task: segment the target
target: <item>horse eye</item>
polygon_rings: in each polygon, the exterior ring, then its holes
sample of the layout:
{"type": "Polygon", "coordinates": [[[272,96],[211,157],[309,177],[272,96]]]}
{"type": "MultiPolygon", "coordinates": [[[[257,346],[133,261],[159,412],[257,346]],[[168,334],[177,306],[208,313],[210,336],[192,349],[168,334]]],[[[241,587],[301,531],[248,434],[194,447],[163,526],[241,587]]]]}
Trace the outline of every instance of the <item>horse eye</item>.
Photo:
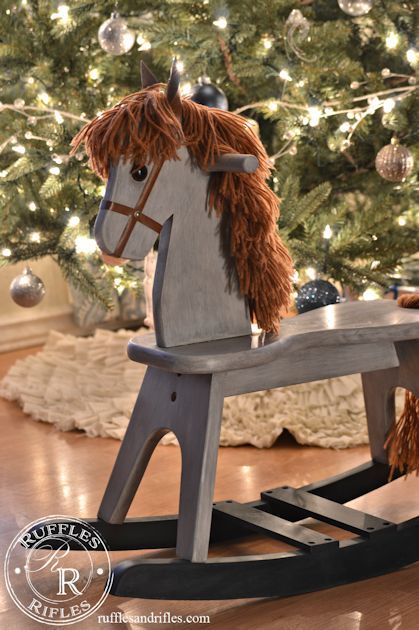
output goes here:
{"type": "Polygon", "coordinates": [[[146,166],[141,166],[143,167],[137,168],[136,167],[131,171],[131,175],[134,180],[139,182],[145,180],[148,174],[148,170],[146,166]]]}

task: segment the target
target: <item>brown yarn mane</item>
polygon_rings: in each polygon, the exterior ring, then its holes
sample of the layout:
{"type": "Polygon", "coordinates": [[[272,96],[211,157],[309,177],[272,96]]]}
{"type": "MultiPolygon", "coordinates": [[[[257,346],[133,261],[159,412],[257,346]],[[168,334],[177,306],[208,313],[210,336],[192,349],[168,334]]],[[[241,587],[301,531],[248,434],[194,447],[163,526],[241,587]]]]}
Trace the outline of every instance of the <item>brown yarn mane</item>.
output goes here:
{"type": "Polygon", "coordinates": [[[165,93],[165,85],[159,84],[127,96],[119,104],[95,118],[76,135],[72,143],[72,154],[84,142],[93,170],[103,178],[107,178],[110,163],[115,162],[122,156],[140,165],[163,159],[167,160],[178,159],[177,152],[183,144],[200,168],[204,170],[223,153],[249,153],[258,157],[259,165],[255,173],[217,173],[210,177],[209,204],[220,215],[225,212],[230,214],[230,253],[235,261],[241,294],[247,296],[251,313],[260,327],[266,331],[277,331],[280,309],[288,306],[291,292],[292,261],[277,232],[279,209],[278,199],[266,182],[270,172],[268,157],[261,142],[240,116],[217,109],[211,109],[183,98],[181,122],[172,109],[165,93]]]}

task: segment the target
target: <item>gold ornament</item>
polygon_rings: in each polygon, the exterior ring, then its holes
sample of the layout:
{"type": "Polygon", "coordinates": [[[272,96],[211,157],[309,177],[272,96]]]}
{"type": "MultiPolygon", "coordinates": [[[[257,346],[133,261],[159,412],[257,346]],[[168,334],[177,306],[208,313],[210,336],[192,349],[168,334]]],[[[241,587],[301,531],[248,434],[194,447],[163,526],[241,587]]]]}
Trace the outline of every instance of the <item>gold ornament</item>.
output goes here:
{"type": "Polygon", "coordinates": [[[393,138],[390,144],[383,147],[378,153],[376,157],[375,164],[376,169],[380,176],[385,179],[392,182],[401,182],[412,172],[413,166],[413,156],[408,148],[398,143],[397,139],[393,138]]]}

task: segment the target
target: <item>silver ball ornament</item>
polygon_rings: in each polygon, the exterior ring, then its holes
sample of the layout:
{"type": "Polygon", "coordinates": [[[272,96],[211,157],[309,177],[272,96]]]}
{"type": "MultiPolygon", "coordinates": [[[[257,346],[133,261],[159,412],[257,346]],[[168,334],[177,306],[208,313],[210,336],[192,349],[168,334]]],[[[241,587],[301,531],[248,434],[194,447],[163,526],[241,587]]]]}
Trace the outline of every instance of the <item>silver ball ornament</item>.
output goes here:
{"type": "Polygon", "coordinates": [[[373,6],[373,0],[338,0],[338,3],[341,10],[352,17],[356,17],[360,16],[365,15],[370,11],[373,6]]]}
{"type": "Polygon", "coordinates": [[[43,282],[39,277],[34,274],[29,266],[26,266],[22,274],[18,275],[12,282],[10,286],[10,295],[14,302],[20,306],[27,308],[35,306],[41,302],[45,294],[45,287],[43,282]]]}
{"type": "Polygon", "coordinates": [[[408,148],[402,145],[398,144],[397,140],[393,139],[391,144],[384,146],[377,154],[375,162],[375,166],[378,173],[382,178],[392,182],[401,182],[412,172],[414,163],[412,154],[408,148]]]}
{"type": "Polygon", "coordinates": [[[117,56],[128,52],[133,47],[135,40],[135,35],[133,31],[129,29],[126,22],[118,13],[114,12],[109,19],[104,22],[100,27],[98,31],[98,38],[101,48],[111,55],[117,56]]]}

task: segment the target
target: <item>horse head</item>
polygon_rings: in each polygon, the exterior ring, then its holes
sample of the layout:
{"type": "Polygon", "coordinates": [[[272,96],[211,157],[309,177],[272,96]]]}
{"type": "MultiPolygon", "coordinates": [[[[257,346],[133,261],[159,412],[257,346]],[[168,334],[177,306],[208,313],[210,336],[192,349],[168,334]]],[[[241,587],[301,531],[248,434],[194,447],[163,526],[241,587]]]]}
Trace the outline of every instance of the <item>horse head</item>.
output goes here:
{"type": "MultiPolygon", "coordinates": [[[[93,169],[107,181],[95,227],[95,236],[101,250],[111,256],[140,260],[150,251],[160,234],[159,251],[160,275],[173,273],[178,283],[181,276],[187,284],[192,274],[199,276],[198,295],[203,298],[202,283],[206,280],[209,286],[218,287],[211,299],[216,302],[239,298],[246,306],[246,323],[250,313],[266,331],[275,329],[279,318],[279,309],[287,303],[291,288],[291,260],[277,233],[278,199],[266,183],[270,166],[264,147],[242,117],[222,110],[210,109],[181,97],[179,90],[180,77],[174,60],[167,85],[161,84],[145,64],[141,66],[142,90],[123,99],[114,107],[87,124],[73,140],[73,152],[84,141],[93,169]],[[227,261],[235,267],[233,275],[227,261]]],[[[242,325],[239,331],[212,333],[214,337],[244,334],[242,325]]]]}

